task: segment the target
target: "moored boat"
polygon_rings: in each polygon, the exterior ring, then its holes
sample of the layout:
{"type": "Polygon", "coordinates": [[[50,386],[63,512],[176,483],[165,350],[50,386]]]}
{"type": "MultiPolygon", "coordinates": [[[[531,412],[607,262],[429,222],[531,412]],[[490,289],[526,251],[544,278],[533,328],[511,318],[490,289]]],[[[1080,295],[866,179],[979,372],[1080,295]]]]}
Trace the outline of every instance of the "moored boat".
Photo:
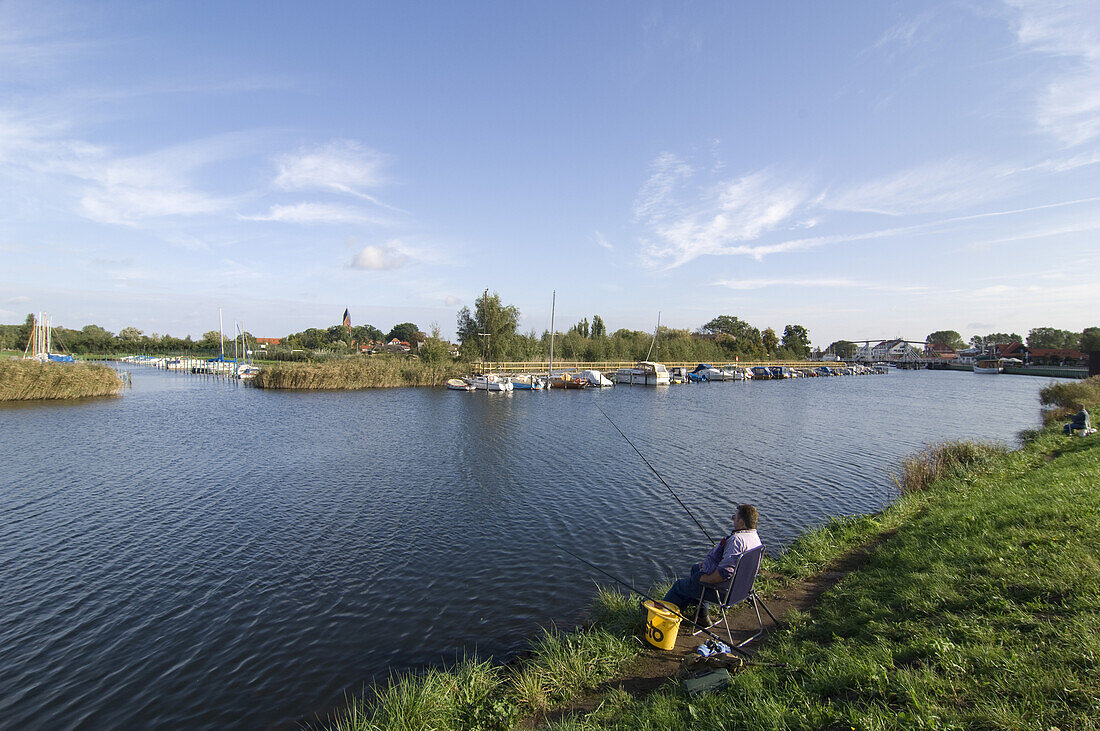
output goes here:
{"type": "Polygon", "coordinates": [[[612,381],[608,379],[598,370],[591,369],[584,371],[580,374],[590,385],[598,387],[607,387],[615,385],[612,381]]]}
{"type": "Polygon", "coordinates": [[[754,366],[752,369],[752,380],[769,380],[773,378],[771,370],[767,367],[763,366],[754,366]]]}
{"type": "Polygon", "coordinates": [[[468,377],[464,380],[469,384],[472,385],[478,390],[486,390],[492,392],[509,392],[514,390],[513,384],[507,379],[494,374],[475,374],[474,376],[468,377]]]}
{"type": "Polygon", "coordinates": [[[465,380],[458,378],[453,378],[446,381],[446,388],[451,390],[470,391],[475,390],[475,386],[466,382],[465,380]]]}
{"type": "Polygon", "coordinates": [[[670,377],[667,369],[663,364],[649,361],[641,361],[631,368],[623,368],[616,371],[615,382],[624,383],[631,385],[670,385],[670,377]]]}
{"type": "Polygon", "coordinates": [[[998,374],[1002,372],[1002,366],[999,360],[978,360],[973,366],[973,372],[983,374],[998,374]]]}
{"type": "Polygon", "coordinates": [[[512,376],[508,378],[515,390],[543,390],[545,384],[543,379],[538,376],[526,374],[524,375],[512,376]]]}

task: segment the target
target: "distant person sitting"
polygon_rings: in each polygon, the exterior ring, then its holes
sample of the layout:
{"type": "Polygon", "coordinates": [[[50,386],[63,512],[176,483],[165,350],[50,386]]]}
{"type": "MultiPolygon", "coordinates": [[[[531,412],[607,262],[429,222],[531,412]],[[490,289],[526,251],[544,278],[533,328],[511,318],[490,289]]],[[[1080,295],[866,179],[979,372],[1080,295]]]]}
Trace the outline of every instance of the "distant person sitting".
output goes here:
{"type": "Polygon", "coordinates": [[[762,544],[756,530],[758,519],[758,512],[754,506],[745,504],[738,507],[736,513],[730,518],[733,522],[733,531],[714,546],[702,561],[692,566],[689,576],[677,579],[663,599],[678,606],[682,615],[686,616],[686,606],[697,603],[705,586],[708,590],[700,609],[701,623],[709,625],[706,601],[720,602],[719,590],[733,577],[738,561],[742,554],[762,544]]]}
{"type": "Polygon", "coordinates": [[[1069,435],[1083,432],[1085,436],[1093,432],[1091,425],[1090,415],[1083,405],[1081,404],[1079,412],[1074,415],[1070,423],[1066,424],[1064,428],[1064,434],[1069,435]]]}

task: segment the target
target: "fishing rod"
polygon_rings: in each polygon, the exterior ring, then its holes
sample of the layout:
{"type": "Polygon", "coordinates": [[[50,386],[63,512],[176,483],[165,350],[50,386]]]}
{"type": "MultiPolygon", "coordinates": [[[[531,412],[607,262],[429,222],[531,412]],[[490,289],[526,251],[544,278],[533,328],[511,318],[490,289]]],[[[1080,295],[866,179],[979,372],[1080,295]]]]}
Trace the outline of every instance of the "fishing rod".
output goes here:
{"type": "Polygon", "coordinates": [[[700,529],[710,543],[715,543],[715,541],[682,501],[675,492],[634,444],[598,404],[593,401],[595,406],[605,417],[641,458],[654,474],[657,478],[667,489],[700,529]]]}
{"type": "MultiPolygon", "coordinates": [[[[725,644],[725,640],[710,631],[703,625],[677,612],[667,608],[667,606],[651,596],[611,574],[603,569],[573,553],[554,542],[554,547],[567,554],[642,597],[663,607],[671,613],[694,626],[704,634],[717,641],[725,644]]],[[[752,657],[747,652],[737,647],[731,646],[731,650],[745,657],[752,657]]]]}

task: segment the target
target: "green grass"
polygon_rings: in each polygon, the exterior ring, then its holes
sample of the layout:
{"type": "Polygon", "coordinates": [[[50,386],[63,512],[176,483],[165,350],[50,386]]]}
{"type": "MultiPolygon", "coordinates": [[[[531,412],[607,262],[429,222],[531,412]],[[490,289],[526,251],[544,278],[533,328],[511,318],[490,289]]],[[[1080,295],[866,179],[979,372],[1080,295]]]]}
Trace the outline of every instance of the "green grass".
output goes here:
{"type": "Polygon", "coordinates": [[[379,355],[370,357],[360,356],[305,363],[288,362],[264,366],[252,382],[256,387],[272,389],[319,390],[357,390],[361,389],[412,386],[441,386],[450,378],[457,377],[467,367],[450,362],[434,365],[416,359],[379,355]]]}
{"type": "MultiPolygon", "coordinates": [[[[878,514],[837,519],[799,538],[779,558],[766,562],[767,576],[757,583],[763,593],[815,573],[855,547],[870,547],[866,563],[827,592],[811,614],[792,612],[759,651],[756,663],[737,673],[728,689],[690,701],[676,682],[641,700],[617,689],[605,693],[594,712],[546,726],[561,730],[596,729],[1100,729],[1100,437],[1070,438],[1055,426],[1029,433],[1022,449],[1012,452],[976,444],[937,445],[905,461],[898,479],[903,488],[900,498],[878,514]]],[[[593,607],[595,627],[572,633],[548,632],[534,642],[531,655],[509,667],[467,662],[453,669],[397,678],[379,690],[374,701],[357,700],[334,726],[341,729],[507,729],[536,718],[621,672],[638,650],[643,617],[635,598],[606,587],[598,590],[593,607]]],[[[1062,399],[1100,409],[1100,392],[1056,390],[1046,397],[1055,405],[1062,399]]]]}
{"type": "Polygon", "coordinates": [[[993,729],[1092,729],[1100,727],[1100,489],[1100,440],[1064,438],[1048,431],[1019,451],[987,461],[982,468],[957,474],[900,501],[908,515],[895,533],[873,550],[867,564],[827,593],[815,613],[793,617],[759,652],[761,663],[786,663],[790,669],[756,665],[736,675],[729,690],[692,702],[676,686],[641,701],[622,697],[589,717],[558,724],[557,729],[765,728],[806,729],[984,728],[993,729]]]}
{"type": "Polygon", "coordinates": [[[0,401],[48,400],[71,399],[87,397],[113,395],[121,391],[123,383],[114,370],[106,367],[73,363],[44,363],[32,360],[10,359],[0,361],[0,401]]]}

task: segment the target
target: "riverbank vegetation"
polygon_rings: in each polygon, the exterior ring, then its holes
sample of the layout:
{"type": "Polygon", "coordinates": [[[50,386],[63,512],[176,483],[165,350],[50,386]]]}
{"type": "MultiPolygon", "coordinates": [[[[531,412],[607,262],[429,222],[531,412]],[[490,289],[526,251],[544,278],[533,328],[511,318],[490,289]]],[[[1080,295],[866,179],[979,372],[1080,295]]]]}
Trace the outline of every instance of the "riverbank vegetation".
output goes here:
{"type": "MultiPolygon", "coordinates": [[[[1024,446],[1016,451],[981,445],[940,445],[905,461],[899,468],[900,497],[880,513],[836,520],[800,538],[776,560],[767,562],[758,587],[765,594],[824,569],[855,548],[864,547],[867,561],[825,593],[812,613],[788,612],[781,627],[758,646],[754,661],[735,674],[728,689],[692,700],[672,681],[653,693],[634,696],[604,681],[629,674],[642,617],[635,600],[611,588],[598,592],[594,626],[538,640],[555,646],[506,667],[467,661],[453,669],[397,678],[368,700],[357,700],[332,726],[339,729],[513,728],[520,723],[556,729],[775,728],[1095,728],[1100,714],[1100,474],[1100,438],[1064,437],[1055,423],[1026,435],[1024,446]],[[609,686],[589,713],[543,715],[583,690],[609,686]]],[[[1059,384],[1043,390],[1042,401],[1062,408],[1079,403],[1100,409],[1100,377],[1077,384],[1059,384]]]]}
{"type": "Polygon", "coordinates": [[[256,387],[270,389],[323,390],[350,390],[410,386],[441,386],[449,379],[463,374],[468,369],[463,365],[452,362],[431,363],[425,360],[407,358],[402,356],[377,355],[369,357],[352,357],[302,363],[281,363],[264,366],[252,381],[256,387]]]}
{"type": "Polygon", "coordinates": [[[104,366],[70,363],[44,363],[34,360],[8,359],[0,361],[0,401],[16,401],[46,399],[73,399],[87,397],[113,395],[119,393],[124,386],[116,372],[104,366]]]}

